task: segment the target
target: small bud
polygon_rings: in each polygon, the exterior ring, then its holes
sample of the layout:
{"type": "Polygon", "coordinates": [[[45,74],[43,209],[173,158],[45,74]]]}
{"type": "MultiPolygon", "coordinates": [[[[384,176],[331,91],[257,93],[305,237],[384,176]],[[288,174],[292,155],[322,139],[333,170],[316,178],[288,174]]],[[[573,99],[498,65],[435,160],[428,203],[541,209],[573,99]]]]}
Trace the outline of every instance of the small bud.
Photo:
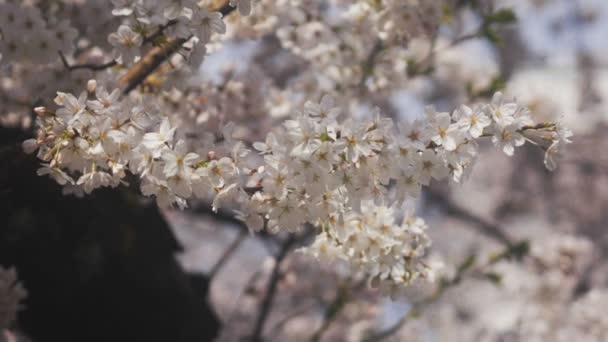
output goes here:
{"type": "Polygon", "coordinates": [[[97,84],[96,80],[92,79],[87,82],[87,91],[90,95],[91,94],[95,93],[97,85],[97,84]]]}
{"type": "Polygon", "coordinates": [[[42,106],[34,108],[34,112],[40,117],[53,116],[54,114],[54,113],[50,111],[45,107],[42,106]]]}
{"type": "Polygon", "coordinates": [[[54,101],[57,105],[62,106],[63,106],[64,94],[65,93],[58,93],[58,94],[54,99],[54,101]]]}
{"type": "Polygon", "coordinates": [[[208,159],[211,160],[216,159],[216,155],[215,151],[209,151],[207,155],[208,159]]]}

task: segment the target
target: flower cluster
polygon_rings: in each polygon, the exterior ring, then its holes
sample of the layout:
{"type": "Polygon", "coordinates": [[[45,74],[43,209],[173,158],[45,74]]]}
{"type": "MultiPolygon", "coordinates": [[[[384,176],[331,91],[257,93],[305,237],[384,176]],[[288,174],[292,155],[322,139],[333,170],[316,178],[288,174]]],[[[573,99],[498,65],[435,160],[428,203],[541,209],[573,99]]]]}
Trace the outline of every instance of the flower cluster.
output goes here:
{"type": "MultiPolygon", "coordinates": [[[[154,36],[160,33],[164,40],[177,39],[183,39],[189,41],[189,53],[192,64],[199,65],[206,52],[206,44],[210,42],[213,33],[226,33],[226,26],[219,11],[211,11],[201,6],[194,0],[156,0],[152,1],[134,0],[112,0],[114,7],[112,13],[116,16],[126,17],[125,23],[118,28],[117,32],[110,34],[108,40],[115,49],[116,56],[120,59],[123,64],[129,64],[134,61],[137,56],[141,54],[141,46],[146,38],[154,37],[158,42],[159,37],[154,36]]],[[[230,0],[229,5],[237,8],[242,15],[248,15],[251,11],[251,0],[230,0]]]]}
{"type": "Polygon", "coordinates": [[[160,206],[186,206],[186,199],[195,195],[201,198],[214,197],[214,209],[229,199],[243,203],[240,216],[254,232],[265,227],[271,232],[298,231],[308,224],[324,228],[308,251],[313,254],[347,259],[374,280],[390,279],[389,288],[402,283],[406,284],[420,276],[428,277],[428,268],[418,260],[428,243],[422,223],[408,219],[399,227],[395,226],[395,210],[408,199],[418,197],[423,185],[449,177],[456,182],[463,181],[478,155],[477,139],[487,136],[509,156],[527,139],[551,137],[547,154],[569,139],[570,131],[558,125],[533,126],[528,110],[514,102],[505,101],[499,92],[489,104],[472,107],[462,106],[452,113],[438,112],[428,107],[425,120],[401,123],[396,130],[391,119],[383,118],[376,108],[373,120],[360,122],[350,119],[340,123],[341,108],[335,107],[332,97],[324,96],[320,103],[307,102],[302,112],[268,135],[265,143],[255,143],[254,147],[264,155],[264,165],[252,171],[243,163],[248,151],[232,137],[232,124],[224,128],[223,147],[213,141],[192,153],[185,139],[175,139],[176,129],[167,118],[130,99],[120,100],[118,90],[111,92],[91,81],[88,90],[78,97],[60,92],[55,102],[62,107],[53,113],[44,108],[37,108],[39,129],[38,137],[24,142],[25,151],[38,151],[38,157],[45,162],[38,173],[50,175],[70,193],[89,193],[96,188],[119,185],[124,182],[127,170],[140,177],[142,194],[155,196],[160,206]],[[252,174],[253,190],[249,199],[238,176],[252,174]]]}
{"type": "Polygon", "coordinates": [[[457,183],[466,178],[478,155],[478,139],[488,136],[508,155],[528,139],[549,140],[548,154],[567,139],[571,133],[559,125],[551,124],[533,125],[527,109],[514,102],[505,101],[499,92],[489,104],[471,107],[463,106],[451,113],[438,112],[429,106],[425,119],[402,123],[396,129],[391,119],[382,117],[377,108],[371,121],[339,120],[341,112],[330,96],[324,96],[320,103],[306,102],[303,111],[268,135],[265,143],[255,143],[254,147],[264,155],[264,166],[249,168],[243,159],[249,152],[242,143],[233,138],[233,125],[225,126],[222,139],[213,138],[193,153],[185,139],[176,139],[176,129],[167,118],[150,109],[153,103],[136,103],[130,98],[120,101],[118,89],[111,93],[91,80],[88,91],[78,97],[60,92],[55,101],[60,107],[55,114],[44,108],[37,108],[39,129],[38,137],[24,142],[24,149],[29,152],[38,151],[38,157],[45,162],[38,173],[51,175],[69,193],[89,193],[99,187],[115,187],[125,182],[127,171],[139,176],[142,194],[155,196],[159,205],[165,207],[176,204],[183,209],[189,197],[212,198],[214,210],[228,201],[242,203],[239,217],[254,231],[265,228],[272,232],[301,230],[307,223],[323,229],[307,252],[317,256],[346,260],[358,271],[365,273],[373,283],[390,292],[419,277],[429,278],[432,274],[421,259],[429,242],[424,232],[424,223],[408,216],[401,225],[395,225],[398,209],[408,199],[419,197],[422,185],[449,177],[457,183]],[[240,181],[241,175],[252,175],[246,184],[240,181]]]}
{"type": "Polygon", "coordinates": [[[426,249],[430,244],[430,240],[424,231],[428,228],[422,219],[406,214],[400,225],[395,224],[395,208],[378,205],[369,200],[361,203],[361,212],[349,212],[337,222],[322,223],[323,231],[315,239],[314,244],[301,250],[325,262],[343,261],[349,265],[352,273],[367,277],[370,285],[394,297],[400,294],[403,289],[418,278],[423,278],[432,282],[434,278],[434,270],[423,261],[426,249]]]}
{"type": "Polygon", "coordinates": [[[269,231],[299,231],[306,223],[324,228],[308,251],[315,256],[349,255],[348,261],[360,266],[370,259],[375,266],[383,265],[384,270],[364,268],[372,279],[398,279],[405,284],[425,273],[417,271],[426,269],[410,259],[405,277],[388,276],[391,271],[403,275],[400,263],[410,257],[413,250],[395,242],[416,241],[415,255],[420,256],[426,244],[423,229],[394,228],[394,210],[385,206],[399,207],[407,200],[418,197],[423,185],[428,185],[432,179],[442,180],[448,177],[460,183],[469,173],[478,155],[477,139],[488,136],[508,155],[512,155],[515,147],[523,144],[530,137],[549,132],[554,135],[551,145],[560,143],[562,135],[570,135],[569,131],[560,132],[559,125],[533,126],[527,109],[514,102],[505,101],[499,92],[490,103],[473,107],[462,106],[452,113],[438,112],[429,107],[424,120],[402,123],[395,130],[392,119],[383,118],[377,109],[371,121],[337,120],[342,110],[334,106],[333,99],[326,95],[319,103],[307,102],[304,111],[268,136],[265,143],[257,143],[253,146],[264,155],[265,163],[263,171],[258,174],[261,190],[254,193],[241,216],[252,230],[261,230],[265,222],[269,231]],[[354,236],[357,242],[347,243],[354,236]],[[389,263],[384,265],[378,258],[389,263]]]}
{"type": "Polygon", "coordinates": [[[413,38],[420,36],[431,36],[438,28],[444,10],[447,5],[446,0],[381,0],[379,1],[355,1],[349,8],[349,15],[360,20],[370,19],[374,23],[378,37],[383,40],[409,41],[413,38]]]}
{"type": "Polygon", "coordinates": [[[231,125],[224,129],[224,143],[200,146],[198,153],[188,151],[188,143],[183,139],[176,139],[176,128],[172,126],[168,118],[151,109],[155,105],[128,98],[119,100],[120,91],[116,90],[109,92],[102,86],[97,87],[95,81],[90,81],[88,92],[83,92],[77,99],[73,94],[60,93],[55,100],[60,107],[55,114],[44,108],[37,108],[37,123],[40,127],[37,138],[24,142],[24,149],[28,152],[38,151],[38,157],[45,162],[38,171],[39,175],[48,175],[64,186],[64,192],[81,195],[102,187],[115,187],[124,183],[128,171],[141,178],[140,184],[142,193],[148,196],[155,195],[159,206],[167,207],[175,204],[183,208],[187,205],[185,199],[194,195],[205,198],[218,194],[216,199],[220,200],[236,187],[231,185],[240,173],[236,164],[247,152],[241,143],[231,139],[231,125]]]}
{"type": "Polygon", "coordinates": [[[4,329],[11,327],[11,325],[16,319],[18,310],[21,309],[21,301],[26,298],[27,293],[22,284],[18,282],[17,275],[15,268],[5,269],[0,266],[0,332],[4,329]]]}
{"type": "Polygon", "coordinates": [[[49,25],[38,8],[33,6],[19,5],[12,3],[0,3],[0,50],[1,60],[6,63],[16,61],[28,61],[41,64],[49,63],[57,60],[57,51],[71,52],[74,47],[74,41],[78,34],[76,30],[66,21],[62,21],[53,26],[49,25]]]}

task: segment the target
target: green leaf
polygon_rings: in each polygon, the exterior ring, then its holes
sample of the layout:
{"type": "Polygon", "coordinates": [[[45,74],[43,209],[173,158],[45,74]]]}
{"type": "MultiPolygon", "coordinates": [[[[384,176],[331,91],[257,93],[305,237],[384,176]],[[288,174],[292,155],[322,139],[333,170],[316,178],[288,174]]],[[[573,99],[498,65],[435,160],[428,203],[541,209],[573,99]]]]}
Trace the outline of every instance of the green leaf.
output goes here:
{"type": "Polygon", "coordinates": [[[500,37],[496,31],[490,27],[488,26],[486,26],[483,30],[483,36],[487,38],[491,42],[497,45],[501,44],[502,41],[500,37]]]}
{"type": "Polygon", "coordinates": [[[492,13],[488,15],[484,18],[486,24],[496,23],[501,24],[505,24],[512,23],[518,20],[515,14],[512,9],[506,8],[505,8],[493,13],[492,13]]]}

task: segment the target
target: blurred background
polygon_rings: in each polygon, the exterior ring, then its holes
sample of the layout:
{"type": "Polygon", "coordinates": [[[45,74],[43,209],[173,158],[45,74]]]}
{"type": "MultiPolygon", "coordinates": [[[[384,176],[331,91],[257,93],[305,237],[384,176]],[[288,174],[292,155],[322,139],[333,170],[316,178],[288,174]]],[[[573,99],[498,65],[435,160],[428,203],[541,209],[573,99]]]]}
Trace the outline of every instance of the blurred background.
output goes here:
{"type": "MultiPolygon", "coordinates": [[[[2,129],[0,135],[0,265],[16,268],[19,280],[29,295],[5,339],[44,341],[245,341],[260,324],[265,341],[361,341],[365,340],[422,341],[608,341],[608,234],[608,125],[608,0],[503,0],[495,5],[514,10],[517,22],[496,28],[497,41],[488,36],[476,36],[454,45],[449,44],[455,32],[469,32],[480,24],[481,17],[462,0],[447,26],[439,30],[435,62],[432,73],[422,73],[382,94],[350,108],[377,105],[396,120],[410,120],[423,115],[427,103],[448,111],[460,103],[489,98],[488,94],[498,89],[533,109],[535,122],[561,119],[575,134],[555,172],[547,172],[542,163],[543,151],[526,144],[511,158],[486,143],[469,182],[462,184],[433,184],[415,205],[430,227],[432,257],[444,265],[436,286],[413,286],[405,299],[387,299],[332,265],[323,265],[296,253],[286,253],[283,236],[253,235],[227,211],[214,216],[206,203],[195,204],[189,209],[160,211],[131,188],[98,191],[83,199],[61,195],[60,186],[35,174],[37,161],[20,151],[20,142],[31,136],[29,115],[19,115],[18,105],[0,102],[2,129]]],[[[193,120],[212,125],[218,112],[229,111],[245,138],[258,142],[302,100],[281,92],[291,75],[307,69],[306,62],[292,56],[272,34],[253,41],[236,32],[235,41],[213,49],[196,77],[188,82],[207,91],[193,120]],[[274,83],[272,94],[261,100],[259,90],[270,77],[274,83]],[[229,108],[218,106],[212,96],[230,99],[229,108]],[[259,79],[262,72],[272,76],[259,79]]],[[[424,42],[410,41],[409,50],[424,49],[424,42]]],[[[0,280],[0,319],[2,315],[3,286],[0,280]]]]}

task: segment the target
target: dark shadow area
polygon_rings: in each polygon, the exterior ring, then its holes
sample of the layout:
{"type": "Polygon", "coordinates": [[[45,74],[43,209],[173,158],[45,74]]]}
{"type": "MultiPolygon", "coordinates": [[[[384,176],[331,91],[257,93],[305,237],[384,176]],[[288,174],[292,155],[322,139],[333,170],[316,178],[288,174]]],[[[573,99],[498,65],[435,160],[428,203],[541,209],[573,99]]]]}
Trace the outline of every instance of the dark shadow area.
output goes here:
{"type": "Polygon", "coordinates": [[[174,258],[174,253],[181,249],[167,224],[155,205],[143,205],[139,197],[125,188],[99,190],[82,199],[61,195],[61,188],[50,178],[36,176],[38,163],[35,157],[21,152],[20,142],[27,138],[22,132],[0,128],[0,216],[3,222],[0,226],[0,264],[17,268],[21,280],[29,294],[25,302],[26,308],[19,314],[19,329],[36,341],[209,341],[218,333],[220,323],[207,302],[208,279],[199,276],[194,280],[183,271],[174,258]]]}

